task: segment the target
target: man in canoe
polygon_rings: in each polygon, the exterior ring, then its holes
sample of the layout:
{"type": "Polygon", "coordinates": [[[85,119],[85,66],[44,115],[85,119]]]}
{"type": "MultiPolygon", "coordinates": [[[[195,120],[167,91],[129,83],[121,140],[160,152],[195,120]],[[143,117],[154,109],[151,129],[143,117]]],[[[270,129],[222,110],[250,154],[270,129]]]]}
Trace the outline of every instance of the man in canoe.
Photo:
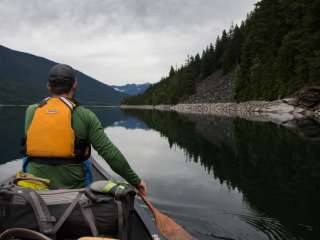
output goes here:
{"type": "Polygon", "coordinates": [[[63,188],[66,189],[81,188],[90,183],[89,161],[87,160],[90,156],[90,145],[96,150],[117,174],[121,176],[137,189],[142,195],[146,195],[147,191],[147,185],[137,175],[131,168],[124,156],[110,140],[105,133],[100,121],[92,111],[78,104],[74,99],[77,88],[77,82],[75,76],[75,72],[70,66],[62,64],[56,64],[49,72],[49,76],[47,85],[51,95],[40,103],[29,106],[26,111],[25,124],[25,133],[26,139],[25,143],[26,159],[24,163],[24,170],[38,177],[50,179],[50,187],[59,189],[63,188]]]}

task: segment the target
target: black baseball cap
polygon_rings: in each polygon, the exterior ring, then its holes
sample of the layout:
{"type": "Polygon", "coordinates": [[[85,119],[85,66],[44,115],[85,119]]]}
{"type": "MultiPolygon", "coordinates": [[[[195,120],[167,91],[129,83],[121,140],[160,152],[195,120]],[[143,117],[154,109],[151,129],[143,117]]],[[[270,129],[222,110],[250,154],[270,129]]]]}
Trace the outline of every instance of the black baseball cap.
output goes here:
{"type": "Polygon", "coordinates": [[[70,66],[65,64],[56,64],[50,69],[48,77],[49,86],[51,87],[53,92],[58,94],[59,93],[64,93],[69,92],[75,82],[75,73],[74,69],[70,66]]]}

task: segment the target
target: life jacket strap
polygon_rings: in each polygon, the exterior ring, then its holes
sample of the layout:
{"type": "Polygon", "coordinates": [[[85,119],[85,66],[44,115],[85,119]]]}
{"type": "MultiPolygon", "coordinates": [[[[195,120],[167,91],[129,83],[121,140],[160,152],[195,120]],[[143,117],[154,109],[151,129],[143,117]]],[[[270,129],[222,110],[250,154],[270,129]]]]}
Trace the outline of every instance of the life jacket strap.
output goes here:
{"type": "MultiPolygon", "coordinates": [[[[59,98],[62,102],[68,106],[68,108],[72,111],[77,107],[79,106],[79,103],[75,101],[73,101],[69,99],[66,97],[59,97],[59,98]]],[[[45,105],[52,97],[48,97],[44,98],[39,104],[38,107],[41,107],[45,105]]]]}
{"type": "Polygon", "coordinates": [[[59,99],[69,107],[72,112],[77,106],[77,105],[67,98],[65,97],[59,97],[59,99]]]}
{"type": "Polygon", "coordinates": [[[34,162],[34,163],[50,165],[55,166],[61,165],[74,164],[80,164],[84,161],[73,158],[71,159],[63,158],[41,157],[28,157],[28,162],[34,162]]]}

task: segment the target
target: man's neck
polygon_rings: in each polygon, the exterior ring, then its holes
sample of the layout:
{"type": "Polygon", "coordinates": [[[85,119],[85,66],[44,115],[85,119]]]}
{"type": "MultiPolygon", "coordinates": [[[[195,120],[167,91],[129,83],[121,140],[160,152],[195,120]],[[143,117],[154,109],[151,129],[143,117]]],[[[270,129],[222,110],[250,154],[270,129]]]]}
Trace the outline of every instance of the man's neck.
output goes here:
{"type": "Polygon", "coordinates": [[[61,94],[59,95],[52,95],[52,97],[57,98],[61,97],[65,97],[71,99],[73,98],[72,94],[61,94]]]}

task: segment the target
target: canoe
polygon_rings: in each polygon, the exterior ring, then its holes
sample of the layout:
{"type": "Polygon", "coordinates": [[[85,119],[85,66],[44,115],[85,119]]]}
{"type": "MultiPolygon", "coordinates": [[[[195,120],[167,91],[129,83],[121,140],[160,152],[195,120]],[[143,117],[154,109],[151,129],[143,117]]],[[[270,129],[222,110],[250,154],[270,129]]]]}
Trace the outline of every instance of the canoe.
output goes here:
{"type": "MultiPolygon", "coordinates": [[[[158,230],[155,225],[151,213],[148,212],[146,208],[144,208],[135,200],[134,207],[134,214],[132,218],[130,229],[131,229],[131,233],[129,235],[132,237],[129,239],[133,240],[137,239],[142,240],[146,239],[147,240],[165,240],[165,239],[158,230]]],[[[91,158],[93,179],[95,181],[104,180],[108,180],[112,179],[111,175],[108,172],[100,163],[93,158],[91,158]]],[[[20,238],[21,240],[21,232],[20,234],[20,238]]],[[[4,184],[4,182],[0,184],[4,184]]],[[[69,239],[72,240],[74,239],[69,239]]]]}

